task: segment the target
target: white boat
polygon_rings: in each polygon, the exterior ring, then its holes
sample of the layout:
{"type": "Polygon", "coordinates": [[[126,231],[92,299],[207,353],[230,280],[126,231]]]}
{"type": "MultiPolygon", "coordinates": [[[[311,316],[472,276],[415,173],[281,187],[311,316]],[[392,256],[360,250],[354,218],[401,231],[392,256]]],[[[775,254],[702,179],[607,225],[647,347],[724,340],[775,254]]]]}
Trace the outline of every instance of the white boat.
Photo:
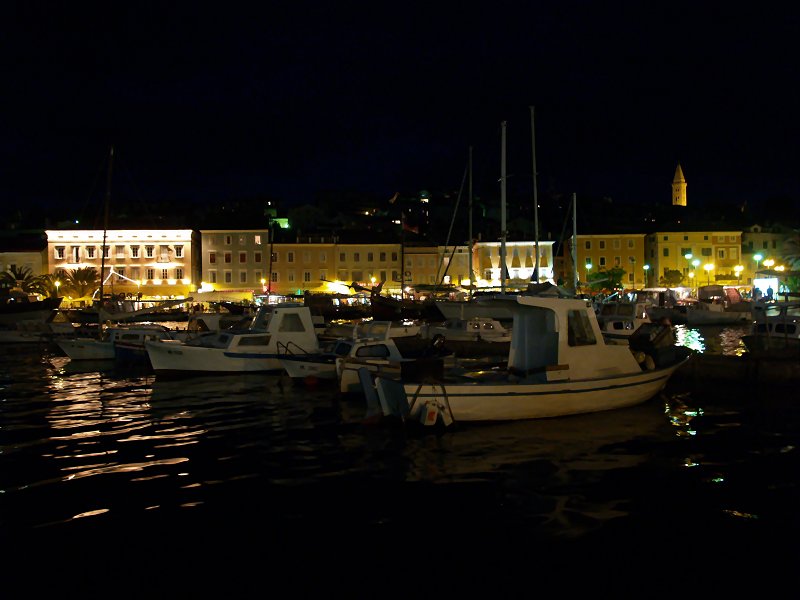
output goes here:
{"type": "Polygon", "coordinates": [[[319,353],[319,342],[309,307],[292,304],[260,307],[248,328],[232,328],[204,334],[185,341],[174,340],[148,341],[145,346],[153,368],[157,375],[234,373],[255,372],[282,372],[281,355],[319,353]]]}
{"type": "Polygon", "coordinates": [[[642,302],[609,301],[599,304],[596,311],[600,328],[607,342],[622,343],[628,343],[630,336],[643,324],[652,322],[647,311],[648,303],[642,302]]]}
{"type": "Polygon", "coordinates": [[[742,337],[742,341],[746,348],[748,353],[756,357],[771,358],[796,358],[800,352],[800,302],[795,301],[787,302],[764,302],[756,303],[752,309],[753,320],[750,333],[742,337]]]}
{"type": "MultiPolygon", "coordinates": [[[[502,370],[478,371],[421,383],[377,377],[374,391],[363,385],[367,398],[378,396],[383,416],[397,416],[430,424],[437,422],[502,421],[556,417],[623,408],[643,403],[661,391],[672,374],[689,359],[690,350],[675,345],[671,326],[651,324],[632,337],[629,345],[608,344],[604,339],[593,308],[582,300],[537,296],[516,296],[503,301],[513,314],[513,334],[506,368],[502,370]]],[[[362,374],[362,385],[368,380],[362,374]]]]}
{"type": "Polygon", "coordinates": [[[84,337],[60,338],[53,340],[68,358],[74,361],[83,360],[112,360],[117,358],[126,364],[145,361],[147,357],[144,347],[145,340],[172,339],[172,333],[168,328],[158,325],[138,324],[140,325],[114,325],[104,328],[100,337],[84,337]]]}
{"type": "MultiPolygon", "coordinates": [[[[371,342],[377,342],[397,338],[417,338],[421,325],[394,321],[369,320],[339,329],[328,328],[326,336],[337,330],[341,337],[331,339],[315,353],[285,353],[281,355],[281,363],[288,374],[294,381],[315,382],[319,380],[338,380],[337,359],[349,356],[356,345],[360,349],[371,342]]],[[[392,349],[386,352],[397,358],[402,357],[394,342],[389,342],[392,349]]]]}
{"type": "Polygon", "coordinates": [[[441,334],[448,341],[476,341],[509,342],[511,338],[511,331],[502,325],[500,321],[493,318],[477,316],[465,319],[458,318],[450,319],[438,324],[429,324],[422,329],[421,336],[431,338],[441,334]]]}

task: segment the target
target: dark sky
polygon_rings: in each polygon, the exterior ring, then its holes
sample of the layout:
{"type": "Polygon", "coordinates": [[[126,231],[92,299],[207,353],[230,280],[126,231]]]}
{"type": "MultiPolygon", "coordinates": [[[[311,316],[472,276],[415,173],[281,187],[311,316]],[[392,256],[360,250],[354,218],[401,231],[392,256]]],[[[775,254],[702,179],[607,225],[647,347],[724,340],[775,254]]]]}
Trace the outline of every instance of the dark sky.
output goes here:
{"type": "Polygon", "coordinates": [[[0,49],[3,85],[0,92],[0,196],[5,206],[33,202],[79,205],[105,188],[104,171],[110,144],[116,147],[114,188],[150,201],[179,201],[189,206],[236,197],[272,197],[291,203],[312,203],[318,191],[341,190],[370,193],[389,199],[393,194],[459,188],[472,145],[476,194],[499,195],[500,121],[507,120],[507,169],[510,194],[529,189],[532,177],[530,106],[535,106],[538,189],[638,202],[669,202],[671,179],[679,161],[687,178],[690,204],[724,200],[760,203],[774,196],[800,196],[800,153],[798,149],[798,8],[694,2],[559,2],[251,2],[12,2],[2,6],[0,49]]]}

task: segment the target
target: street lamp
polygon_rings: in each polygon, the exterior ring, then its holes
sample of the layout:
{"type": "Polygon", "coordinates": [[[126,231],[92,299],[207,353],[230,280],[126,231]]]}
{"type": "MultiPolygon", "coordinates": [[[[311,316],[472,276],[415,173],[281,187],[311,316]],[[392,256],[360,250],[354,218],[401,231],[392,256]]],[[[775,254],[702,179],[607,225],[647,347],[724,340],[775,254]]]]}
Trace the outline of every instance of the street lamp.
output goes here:
{"type": "Polygon", "coordinates": [[[756,262],[756,275],[757,273],[759,268],[759,264],[763,257],[761,254],[755,254],[753,257],[753,258],[756,262]]]}
{"type": "Polygon", "coordinates": [[[707,285],[710,285],[710,271],[714,269],[714,264],[712,263],[706,263],[703,268],[706,270],[707,274],[707,285]]]}
{"type": "Polygon", "coordinates": [[[585,266],[586,267],[587,275],[586,280],[588,286],[589,280],[590,272],[593,266],[591,262],[587,262],[585,266]]]}
{"type": "Polygon", "coordinates": [[[645,287],[647,287],[648,283],[648,272],[650,268],[650,264],[644,264],[642,268],[643,268],[644,273],[645,287]]]}
{"type": "Polygon", "coordinates": [[[766,259],[768,260],[764,260],[764,264],[769,270],[774,264],[774,260],[772,259],[766,259]]]}
{"type": "Polygon", "coordinates": [[[59,292],[59,290],[61,283],[58,279],[54,283],[56,291],[56,295],[58,298],[59,292]]]}
{"type": "Polygon", "coordinates": [[[734,267],[734,268],[737,278],[737,285],[740,285],[741,274],[744,267],[742,265],[738,265],[734,267]]]}

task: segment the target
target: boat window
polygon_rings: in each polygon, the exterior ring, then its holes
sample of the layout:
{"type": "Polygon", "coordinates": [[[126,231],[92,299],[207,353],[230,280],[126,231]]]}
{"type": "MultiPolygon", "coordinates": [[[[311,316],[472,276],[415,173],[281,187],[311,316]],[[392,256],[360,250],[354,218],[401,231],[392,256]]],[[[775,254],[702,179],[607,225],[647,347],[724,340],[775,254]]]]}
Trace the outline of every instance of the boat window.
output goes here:
{"type": "Polygon", "coordinates": [[[364,346],[356,350],[356,357],[386,358],[390,355],[388,347],[384,344],[374,344],[372,345],[364,346]]]}
{"type": "Polygon", "coordinates": [[[257,336],[244,336],[240,339],[239,346],[268,346],[271,336],[267,335],[259,335],[257,336]]]}
{"type": "Polygon", "coordinates": [[[334,354],[340,356],[344,356],[349,355],[352,348],[352,344],[345,342],[340,342],[335,346],[334,350],[334,354]]]}
{"type": "Polygon", "coordinates": [[[568,344],[572,346],[595,345],[597,341],[594,335],[588,316],[584,310],[570,310],[568,313],[568,344]]]}
{"type": "Polygon", "coordinates": [[[279,327],[279,331],[284,332],[301,332],[306,331],[299,314],[291,313],[289,314],[283,314],[281,322],[279,327]]]}

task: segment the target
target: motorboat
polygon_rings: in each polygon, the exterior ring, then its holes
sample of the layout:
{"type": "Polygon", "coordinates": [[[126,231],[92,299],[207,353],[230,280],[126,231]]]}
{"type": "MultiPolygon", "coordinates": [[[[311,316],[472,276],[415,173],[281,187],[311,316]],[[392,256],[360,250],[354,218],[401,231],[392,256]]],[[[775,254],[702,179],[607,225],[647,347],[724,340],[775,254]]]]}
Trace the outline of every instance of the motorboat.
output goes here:
{"type": "Polygon", "coordinates": [[[597,319],[601,330],[607,342],[622,343],[628,343],[630,336],[643,324],[652,322],[647,310],[648,302],[608,301],[599,304],[596,308],[597,319]]]}
{"type": "Polygon", "coordinates": [[[644,325],[632,335],[628,345],[606,343],[593,308],[584,300],[554,297],[521,295],[500,300],[513,314],[512,339],[506,365],[502,368],[458,372],[445,370],[441,379],[418,382],[405,381],[402,377],[370,377],[366,370],[359,373],[364,393],[373,409],[380,410],[383,416],[422,421],[426,424],[461,422],[505,421],[556,417],[623,408],[643,403],[660,392],[675,371],[689,360],[691,350],[676,345],[672,326],[653,323],[644,325]]]}
{"type": "Polygon", "coordinates": [[[158,340],[173,339],[171,330],[160,325],[152,324],[120,324],[105,327],[100,331],[100,335],[93,337],[89,336],[81,337],[59,338],[54,339],[55,343],[67,357],[74,361],[93,360],[111,360],[118,359],[123,365],[143,363],[147,362],[147,356],[144,346],[146,340],[158,340]]]}
{"type": "Polygon", "coordinates": [[[311,354],[319,352],[320,346],[311,313],[310,308],[296,304],[261,305],[248,327],[235,327],[199,335],[185,341],[173,340],[147,341],[145,347],[156,375],[212,374],[266,372],[283,372],[281,356],[289,354],[311,354]]]}
{"type": "Polygon", "coordinates": [[[796,301],[786,302],[760,302],[753,305],[752,312],[753,319],[750,333],[741,338],[749,354],[755,357],[772,358],[796,358],[800,353],[800,302],[796,301]]]}

